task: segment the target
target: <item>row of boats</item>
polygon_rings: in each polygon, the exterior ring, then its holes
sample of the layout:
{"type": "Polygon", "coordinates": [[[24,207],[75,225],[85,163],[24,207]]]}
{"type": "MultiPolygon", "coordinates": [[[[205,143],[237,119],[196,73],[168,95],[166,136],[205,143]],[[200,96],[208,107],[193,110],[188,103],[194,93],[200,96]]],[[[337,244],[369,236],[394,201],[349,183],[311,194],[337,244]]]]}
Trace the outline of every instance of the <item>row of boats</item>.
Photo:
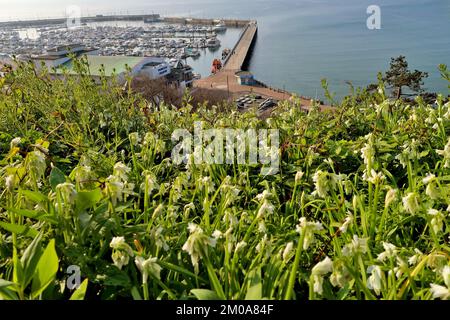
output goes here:
{"type": "Polygon", "coordinates": [[[59,27],[34,29],[33,32],[14,29],[8,29],[0,31],[0,53],[9,54],[41,54],[51,48],[69,43],[80,43],[87,47],[99,48],[100,54],[105,55],[159,56],[169,58],[197,58],[201,56],[201,49],[210,49],[215,52],[222,45],[213,28],[220,28],[220,25],[214,27],[177,25],[155,24],[150,25],[146,24],[141,26],[88,25],[69,30],[59,27]],[[30,34],[36,35],[30,38],[30,34]]]}

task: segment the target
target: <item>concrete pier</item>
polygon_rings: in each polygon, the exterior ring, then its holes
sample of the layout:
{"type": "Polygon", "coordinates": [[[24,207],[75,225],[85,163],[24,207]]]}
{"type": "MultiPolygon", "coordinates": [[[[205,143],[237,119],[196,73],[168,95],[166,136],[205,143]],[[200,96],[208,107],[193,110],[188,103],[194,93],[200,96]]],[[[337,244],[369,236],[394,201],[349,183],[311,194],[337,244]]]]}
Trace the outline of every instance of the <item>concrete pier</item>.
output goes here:
{"type": "Polygon", "coordinates": [[[256,21],[252,21],[247,24],[242,33],[239,39],[228,58],[224,62],[223,70],[225,70],[237,72],[242,70],[246,61],[248,57],[251,53],[252,46],[255,40],[258,28],[256,21]]]}

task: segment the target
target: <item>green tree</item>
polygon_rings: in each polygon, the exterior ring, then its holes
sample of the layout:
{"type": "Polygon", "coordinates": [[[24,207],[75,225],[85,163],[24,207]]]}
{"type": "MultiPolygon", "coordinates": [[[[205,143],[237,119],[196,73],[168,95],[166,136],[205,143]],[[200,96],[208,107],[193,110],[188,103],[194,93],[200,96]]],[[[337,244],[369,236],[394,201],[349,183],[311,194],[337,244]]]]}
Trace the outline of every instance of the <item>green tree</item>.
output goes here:
{"type": "Polygon", "coordinates": [[[423,80],[428,77],[428,72],[422,72],[417,70],[411,71],[408,68],[408,63],[405,56],[400,56],[396,58],[391,58],[390,69],[386,73],[383,79],[392,88],[395,93],[397,99],[400,99],[402,95],[406,95],[403,92],[403,87],[407,87],[411,90],[415,92],[423,92],[422,85],[423,87],[424,82],[423,80]]]}

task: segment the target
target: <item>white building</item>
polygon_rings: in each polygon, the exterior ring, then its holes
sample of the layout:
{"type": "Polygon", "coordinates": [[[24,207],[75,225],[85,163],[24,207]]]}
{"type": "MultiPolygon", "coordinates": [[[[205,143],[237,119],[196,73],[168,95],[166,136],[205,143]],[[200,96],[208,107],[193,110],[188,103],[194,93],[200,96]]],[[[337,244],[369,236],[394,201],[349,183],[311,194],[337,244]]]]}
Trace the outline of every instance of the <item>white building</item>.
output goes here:
{"type": "Polygon", "coordinates": [[[76,76],[77,72],[74,68],[73,57],[79,57],[84,56],[89,67],[90,76],[98,78],[103,75],[109,77],[115,75],[120,80],[124,80],[126,74],[130,71],[131,76],[144,75],[153,80],[168,76],[171,72],[171,66],[164,58],[152,57],[116,56],[98,56],[98,49],[90,49],[86,48],[82,45],[75,44],[68,46],[61,46],[47,51],[45,55],[30,57],[26,59],[33,61],[38,68],[45,66],[51,74],[60,75],[67,74],[76,76]]]}

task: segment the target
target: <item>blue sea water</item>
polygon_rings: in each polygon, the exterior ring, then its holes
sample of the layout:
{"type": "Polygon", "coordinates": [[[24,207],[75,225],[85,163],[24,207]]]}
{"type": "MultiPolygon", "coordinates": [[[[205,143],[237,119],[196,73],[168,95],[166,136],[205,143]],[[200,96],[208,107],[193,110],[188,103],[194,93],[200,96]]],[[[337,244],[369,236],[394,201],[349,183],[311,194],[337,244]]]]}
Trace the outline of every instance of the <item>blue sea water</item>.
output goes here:
{"type": "MultiPolygon", "coordinates": [[[[425,84],[427,89],[448,94],[447,83],[440,78],[437,66],[442,63],[450,65],[450,0],[248,0],[131,0],[127,2],[120,0],[73,0],[69,2],[52,0],[0,0],[1,10],[0,19],[23,18],[31,18],[63,15],[66,5],[79,5],[85,14],[110,13],[158,13],[169,16],[181,15],[186,16],[220,18],[249,18],[259,20],[259,34],[249,68],[262,82],[309,96],[323,96],[320,84],[321,79],[325,78],[329,81],[331,90],[341,97],[350,91],[346,81],[350,81],[356,86],[363,86],[376,82],[377,72],[387,70],[390,58],[400,55],[406,56],[411,68],[429,72],[430,75],[425,84]],[[369,14],[365,11],[369,5],[378,5],[381,9],[381,30],[369,30],[365,24],[369,14]]],[[[197,68],[209,68],[209,60],[206,67],[198,64],[197,68]]]]}

